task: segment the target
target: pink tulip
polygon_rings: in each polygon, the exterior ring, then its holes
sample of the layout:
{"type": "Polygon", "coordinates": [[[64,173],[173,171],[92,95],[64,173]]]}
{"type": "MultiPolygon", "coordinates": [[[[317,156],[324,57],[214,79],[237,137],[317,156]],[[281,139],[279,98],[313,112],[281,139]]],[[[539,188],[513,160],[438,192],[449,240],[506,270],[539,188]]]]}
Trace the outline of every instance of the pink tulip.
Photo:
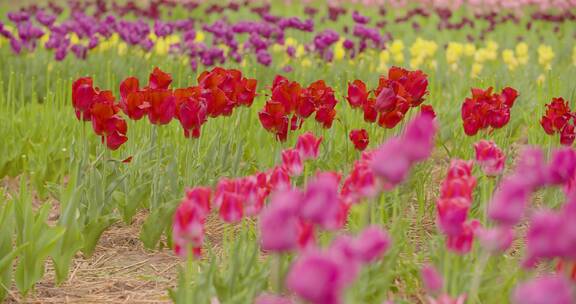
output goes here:
{"type": "Polygon", "coordinates": [[[461,197],[457,197],[455,198],[451,198],[439,199],[437,205],[438,226],[442,232],[449,236],[457,236],[462,234],[463,226],[467,219],[468,213],[470,206],[470,201],[461,197]]]}
{"type": "Polygon", "coordinates": [[[222,219],[223,220],[229,223],[234,223],[238,222],[242,219],[243,215],[243,199],[239,194],[231,192],[225,192],[222,197],[222,201],[219,214],[222,219]]]}
{"type": "Polygon", "coordinates": [[[453,236],[447,236],[447,248],[452,251],[459,254],[464,254],[468,253],[471,249],[474,238],[474,232],[480,224],[476,219],[471,221],[467,222],[462,225],[462,231],[459,235],[453,236]]]}
{"type": "Polygon", "coordinates": [[[298,244],[300,224],[297,214],[302,195],[299,191],[292,190],[277,192],[272,196],[270,204],[261,212],[259,224],[261,245],[262,249],[266,250],[282,252],[296,249],[298,244]]]}
{"type": "Polygon", "coordinates": [[[575,176],[576,172],[576,152],[571,148],[563,148],[553,151],[552,153],[549,166],[549,181],[553,184],[566,184],[575,176]]]}
{"type": "Polygon", "coordinates": [[[282,190],[289,189],[290,187],[290,177],[287,171],[282,167],[275,167],[271,172],[270,174],[269,183],[272,190],[282,190]]]}
{"type": "Polygon", "coordinates": [[[488,207],[488,214],[489,218],[503,225],[515,225],[520,221],[524,213],[529,197],[531,193],[530,188],[521,177],[514,176],[504,180],[494,194],[488,207]]]}
{"type": "Polygon", "coordinates": [[[391,138],[386,142],[375,152],[374,157],[371,163],[371,167],[375,175],[391,186],[394,186],[404,181],[406,178],[411,165],[411,162],[406,153],[407,148],[402,140],[398,138],[391,138]]]}
{"type": "Polygon", "coordinates": [[[504,154],[500,148],[492,141],[481,140],[474,145],[475,150],[476,154],[476,160],[485,174],[488,176],[497,176],[503,173],[505,162],[505,158],[504,154]]]}
{"type": "Polygon", "coordinates": [[[368,161],[359,160],[355,162],[352,170],[342,186],[341,194],[344,200],[349,204],[353,204],[358,202],[362,199],[368,197],[374,197],[378,191],[375,178],[368,161]]]}
{"type": "Polygon", "coordinates": [[[342,265],[340,260],[332,256],[317,250],[308,250],[294,262],[288,274],[286,283],[288,288],[301,298],[312,303],[321,304],[335,304],[342,303],[342,295],[344,284],[344,273],[342,270],[342,265]]]}
{"type": "Polygon", "coordinates": [[[351,285],[356,279],[361,269],[361,264],[358,258],[358,252],[356,246],[356,239],[348,235],[340,235],[334,240],[332,242],[328,250],[328,254],[338,261],[339,261],[343,285],[351,285]]]}
{"type": "Polygon", "coordinates": [[[316,138],[312,132],[306,132],[298,137],[295,149],[300,153],[302,160],[312,159],[316,159],[318,156],[319,145],[320,145],[322,141],[322,137],[316,138]]]}
{"type": "Polygon", "coordinates": [[[433,293],[438,293],[442,290],[443,286],[443,279],[436,269],[436,268],[430,265],[425,265],[421,270],[421,276],[425,287],[428,292],[433,293]]]}
{"type": "Polygon", "coordinates": [[[402,137],[406,147],[405,152],[410,161],[423,161],[429,157],[434,147],[434,136],[437,131],[437,126],[436,121],[432,115],[423,114],[418,116],[408,123],[404,135],[402,137]]]}
{"type": "Polygon", "coordinates": [[[303,218],[321,226],[326,229],[333,229],[338,228],[338,218],[340,211],[340,201],[338,193],[338,184],[336,179],[330,176],[320,176],[309,182],[305,191],[300,211],[303,218]]]}
{"type": "Polygon", "coordinates": [[[494,228],[488,229],[482,227],[478,227],[475,232],[475,234],[479,241],[482,247],[486,250],[490,252],[502,252],[507,250],[511,245],[514,238],[514,231],[512,227],[504,226],[499,226],[494,228]]]}
{"type": "Polygon", "coordinates": [[[532,216],[526,237],[526,250],[527,256],[524,264],[527,266],[532,266],[541,259],[552,259],[559,258],[569,260],[576,260],[576,223],[573,221],[576,216],[576,203],[572,201],[565,204],[561,210],[556,212],[545,210],[539,211],[532,216]]]}
{"type": "Polygon", "coordinates": [[[544,159],[544,155],[541,149],[533,148],[527,148],[520,153],[519,158],[514,175],[518,176],[518,181],[524,183],[530,191],[534,191],[539,188],[546,185],[548,181],[548,171],[544,159]]]}
{"type": "Polygon", "coordinates": [[[204,227],[207,214],[208,215],[210,203],[210,189],[199,187],[187,191],[187,195],[176,210],[173,222],[173,238],[175,245],[175,253],[183,257],[187,255],[186,249],[190,247],[195,255],[200,255],[204,239],[204,227]]]}
{"type": "Polygon", "coordinates": [[[384,253],[389,249],[391,243],[391,239],[386,231],[377,226],[373,225],[368,227],[364,229],[354,242],[354,245],[357,257],[361,262],[366,263],[370,263],[381,258],[384,253]]]}
{"type": "Polygon", "coordinates": [[[290,149],[282,151],[282,166],[290,176],[298,176],[302,174],[303,168],[303,164],[300,155],[298,151],[294,149],[290,149]]]}
{"type": "Polygon", "coordinates": [[[569,304],[576,303],[576,297],[570,282],[564,277],[553,275],[547,275],[528,281],[517,286],[513,293],[512,302],[516,304],[569,304]]]}

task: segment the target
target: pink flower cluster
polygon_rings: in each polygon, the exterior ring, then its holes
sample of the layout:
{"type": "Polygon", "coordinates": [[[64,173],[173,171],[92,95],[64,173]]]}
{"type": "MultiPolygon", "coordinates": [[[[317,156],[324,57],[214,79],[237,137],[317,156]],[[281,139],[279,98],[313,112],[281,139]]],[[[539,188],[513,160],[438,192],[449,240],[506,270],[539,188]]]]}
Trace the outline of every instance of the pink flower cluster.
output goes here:
{"type": "Polygon", "coordinates": [[[538,261],[546,259],[551,260],[558,258],[564,261],[576,262],[576,223],[573,221],[576,216],[576,200],[572,199],[564,205],[562,209],[556,212],[549,210],[541,210],[534,213],[530,218],[528,231],[526,237],[526,257],[524,263],[525,266],[534,266],[538,261]]]}
{"type": "Polygon", "coordinates": [[[355,281],[362,265],[377,261],[383,256],[390,246],[391,240],[387,232],[378,226],[369,226],[355,238],[345,235],[337,237],[327,249],[312,248],[304,252],[293,264],[288,274],[286,282],[288,289],[292,291],[300,298],[313,303],[337,304],[342,302],[343,291],[355,281]]]}
{"type": "Polygon", "coordinates": [[[576,303],[576,295],[571,283],[567,278],[557,275],[545,275],[521,284],[515,288],[512,298],[512,303],[517,304],[541,304],[545,303],[554,304],[567,304],[576,303]]]}
{"type": "Polygon", "coordinates": [[[373,197],[378,193],[380,189],[385,190],[391,189],[405,180],[408,175],[409,169],[416,163],[424,160],[429,157],[434,146],[434,139],[437,129],[437,125],[434,116],[426,112],[420,114],[410,122],[408,124],[403,135],[398,137],[393,137],[383,144],[376,151],[366,151],[362,153],[361,159],[355,162],[352,170],[349,175],[344,181],[341,194],[345,202],[352,204],[357,203],[365,198],[373,197]]]}
{"type": "Polygon", "coordinates": [[[232,223],[241,221],[243,217],[258,215],[271,192],[290,188],[290,178],[298,173],[294,168],[303,168],[303,160],[317,158],[319,146],[323,138],[317,138],[311,133],[305,133],[299,137],[295,149],[285,150],[283,154],[292,154],[287,160],[284,156],[282,164],[266,172],[258,172],[253,175],[235,179],[223,178],[217,183],[214,191],[206,187],[199,187],[188,190],[186,196],[177,209],[174,217],[173,228],[173,237],[175,245],[175,251],[178,255],[186,256],[188,246],[195,255],[200,255],[204,237],[204,226],[206,218],[210,212],[212,205],[217,209],[221,219],[227,222],[232,223]],[[212,192],[214,197],[211,205],[211,198],[212,192]]]}
{"type": "MultiPolygon", "coordinates": [[[[384,230],[374,226],[368,228],[357,237],[343,236],[336,238],[328,249],[323,250],[316,247],[314,237],[316,227],[328,230],[340,229],[345,223],[350,205],[359,202],[364,198],[376,195],[379,191],[390,189],[405,180],[412,165],[427,158],[434,147],[434,137],[437,127],[433,116],[426,113],[418,116],[408,124],[402,136],[392,138],[375,151],[362,153],[361,159],[355,162],[353,169],[339,190],[340,177],[338,173],[326,172],[319,173],[308,183],[303,191],[296,189],[285,189],[274,194],[269,205],[265,207],[260,217],[261,246],[265,250],[281,252],[300,250],[301,255],[292,266],[287,278],[287,287],[301,298],[312,303],[342,303],[342,293],[355,279],[362,264],[374,261],[381,257],[390,245],[390,239],[384,230]]],[[[288,303],[285,299],[269,295],[262,295],[256,303],[288,303]]]]}
{"type": "Polygon", "coordinates": [[[379,179],[384,189],[392,188],[404,181],[407,177],[410,167],[417,162],[421,162],[429,157],[434,147],[434,137],[437,130],[437,126],[435,118],[426,111],[420,114],[407,125],[404,134],[401,136],[392,138],[378,148],[374,153],[371,167],[375,174],[379,179]]]}
{"type": "Polygon", "coordinates": [[[568,184],[573,178],[576,171],[576,152],[570,148],[559,149],[552,152],[549,163],[546,163],[542,150],[534,148],[530,148],[523,151],[520,156],[515,170],[512,174],[504,179],[495,193],[489,205],[488,214],[491,219],[501,225],[510,226],[516,225],[521,219],[524,214],[530,195],[537,190],[545,186],[564,185],[568,184]]]}

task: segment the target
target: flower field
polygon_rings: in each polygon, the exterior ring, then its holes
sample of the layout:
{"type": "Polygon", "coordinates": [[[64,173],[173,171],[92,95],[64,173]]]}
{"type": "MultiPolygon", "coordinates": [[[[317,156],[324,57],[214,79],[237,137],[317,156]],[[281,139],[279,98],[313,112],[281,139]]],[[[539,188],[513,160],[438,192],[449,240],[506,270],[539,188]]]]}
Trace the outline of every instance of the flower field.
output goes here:
{"type": "Polygon", "coordinates": [[[153,1],[57,0],[31,3],[0,2],[0,301],[7,303],[242,303],[270,304],[407,303],[449,304],[480,303],[576,304],[576,150],[572,147],[576,138],[576,1],[568,0],[461,1],[457,0],[355,1],[153,1]]]}

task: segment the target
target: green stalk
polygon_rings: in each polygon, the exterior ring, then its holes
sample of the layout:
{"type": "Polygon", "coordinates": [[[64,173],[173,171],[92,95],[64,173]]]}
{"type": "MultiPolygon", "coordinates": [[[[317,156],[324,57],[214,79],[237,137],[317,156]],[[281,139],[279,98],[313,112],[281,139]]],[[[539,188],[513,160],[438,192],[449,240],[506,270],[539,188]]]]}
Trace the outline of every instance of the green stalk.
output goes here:
{"type": "Polygon", "coordinates": [[[473,278],[470,287],[469,300],[472,304],[476,302],[480,303],[479,299],[477,299],[480,285],[483,273],[490,258],[490,254],[484,250],[481,255],[478,263],[476,263],[473,274],[473,278]]]}

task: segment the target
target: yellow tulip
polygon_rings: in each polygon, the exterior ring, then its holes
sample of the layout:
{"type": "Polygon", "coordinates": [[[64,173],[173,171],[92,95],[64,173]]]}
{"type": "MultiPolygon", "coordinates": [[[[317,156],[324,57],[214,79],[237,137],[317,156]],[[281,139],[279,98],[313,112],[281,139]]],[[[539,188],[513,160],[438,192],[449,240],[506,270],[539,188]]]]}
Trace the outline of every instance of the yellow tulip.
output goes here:
{"type": "Polygon", "coordinates": [[[276,43],[272,45],[272,51],[275,53],[279,53],[284,51],[284,46],[281,45],[277,43],[276,43]]]}
{"type": "Polygon", "coordinates": [[[390,60],[390,52],[387,50],[382,50],[379,55],[380,64],[387,64],[390,60]]]}
{"type": "Polygon", "coordinates": [[[446,60],[448,64],[452,65],[457,63],[464,52],[464,46],[460,43],[450,42],[447,47],[446,52],[446,60]]]}
{"type": "Polygon", "coordinates": [[[397,64],[402,64],[404,61],[404,55],[401,53],[397,54],[394,54],[392,57],[394,62],[399,63],[397,64]]]}
{"type": "Polygon", "coordinates": [[[196,34],[196,36],[194,40],[195,42],[200,43],[198,42],[203,42],[205,39],[205,35],[202,31],[198,31],[196,34]]]}
{"type": "Polygon", "coordinates": [[[291,37],[289,37],[285,39],[285,46],[287,47],[291,46],[295,46],[297,45],[297,41],[293,38],[291,37]]]}
{"type": "Polygon", "coordinates": [[[472,66],[471,73],[471,77],[473,78],[477,78],[482,71],[483,67],[484,66],[480,63],[474,63],[472,66]]]}
{"type": "Polygon", "coordinates": [[[551,69],[551,63],[555,56],[555,54],[550,46],[546,45],[540,45],[537,51],[539,56],[538,61],[540,65],[541,65],[547,70],[551,69]]]}
{"type": "Polygon", "coordinates": [[[464,45],[464,54],[469,57],[470,57],[474,56],[476,52],[476,48],[474,44],[468,43],[464,45]]]}
{"type": "Polygon", "coordinates": [[[303,45],[298,45],[296,49],[295,57],[299,58],[303,56],[305,53],[305,49],[303,45]]]}
{"type": "Polygon", "coordinates": [[[395,40],[391,43],[390,48],[390,52],[395,55],[399,54],[403,52],[404,46],[403,42],[400,40],[395,40]]]}
{"type": "Polygon", "coordinates": [[[334,59],[338,61],[342,60],[345,56],[345,52],[346,54],[344,47],[340,44],[339,43],[335,45],[334,50],[334,59]]]}
{"type": "Polygon", "coordinates": [[[79,37],[75,34],[77,33],[74,33],[70,34],[70,42],[73,46],[73,44],[78,44],[80,41],[79,37]]]}
{"type": "Polygon", "coordinates": [[[515,70],[518,65],[518,62],[514,54],[514,51],[510,50],[511,49],[507,49],[502,52],[502,58],[505,64],[507,65],[508,69],[512,71],[515,70]]]}
{"type": "Polygon", "coordinates": [[[117,49],[119,57],[120,56],[122,56],[126,54],[127,50],[127,44],[123,42],[121,42],[120,44],[119,42],[117,49]]]}

